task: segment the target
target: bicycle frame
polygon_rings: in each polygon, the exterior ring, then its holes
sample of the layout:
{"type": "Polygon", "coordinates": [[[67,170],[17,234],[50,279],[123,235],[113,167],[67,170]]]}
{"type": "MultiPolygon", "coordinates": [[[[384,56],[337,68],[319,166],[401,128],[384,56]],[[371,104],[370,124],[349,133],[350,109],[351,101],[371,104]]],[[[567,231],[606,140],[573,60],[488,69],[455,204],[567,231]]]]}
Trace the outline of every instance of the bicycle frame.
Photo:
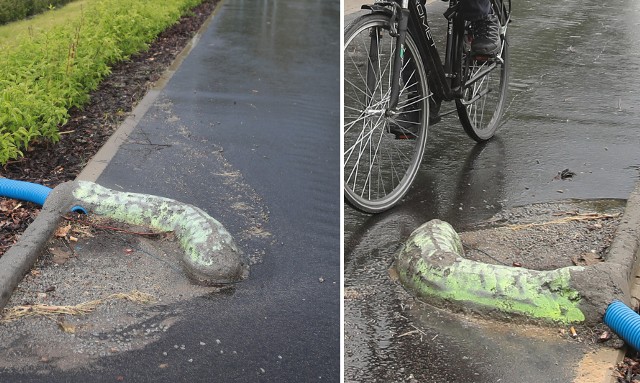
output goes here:
{"type": "MultiPolygon", "coordinates": [[[[397,35],[396,46],[402,48],[396,50],[395,63],[401,62],[404,51],[403,47],[407,31],[412,28],[412,35],[416,41],[421,58],[428,70],[429,76],[429,85],[434,97],[438,100],[451,101],[462,96],[462,89],[471,85],[487,73],[497,67],[494,63],[470,79],[465,79],[464,85],[457,70],[461,57],[457,57],[464,33],[465,23],[457,14],[458,0],[449,0],[449,6],[444,15],[447,20],[446,50],[443,64],[437,49],[428,21],[425,0],[396,0],[392,2],[380,2],[373,5],[362,6],[376,12],[388,12],[391,5],[392,19],[398,20],[398,30],[392,32],[397,35]]],[[[388,113],[392,114],[398,103],[399,89],[399,82],[401,65],[394,65],[394,71],[392,79],[390,106],[388,113]]],[[[500,0],[492,0],[494,10],[497,14],[503,29],[508,25],[511,6],[511,0],[508,0],[508,7],[500,0]]]]}
{"type": "Polygon", "coordinates": [[[458,88],[457,81],[459,78],[453,69],[454,65],[454,55],[456,51],[462,35],[461,25],[457,22],[456,14],[458,0],[449,0],[449,7],[445,13],[447,20],[447,29],[445,59],[444,66],[441,60],[428,22],[426,9],[424,0],[409,0],[409,7],[410,23],[412,27],[419,28],[416,38],[423,61],[426,65],[429,71],[431,83],[430,82],[431,90],[437,98],[448,101],[453,100],[455,96],[453,89],[458,88]]]}

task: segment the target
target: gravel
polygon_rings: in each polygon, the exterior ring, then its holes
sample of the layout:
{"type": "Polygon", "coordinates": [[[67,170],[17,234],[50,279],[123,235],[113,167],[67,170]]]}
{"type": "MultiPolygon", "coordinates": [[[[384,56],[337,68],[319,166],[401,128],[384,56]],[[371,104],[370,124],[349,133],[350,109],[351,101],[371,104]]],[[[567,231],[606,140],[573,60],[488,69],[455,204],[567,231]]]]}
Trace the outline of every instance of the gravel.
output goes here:
{"type": "Polygon", "coordinates": [[[521,267],[537,270],[550,270],[573,265],[586,265],[604,261],[625,207],[625,200],[600,200],[598,201],[572,202],[548,204],[538,204],[504,210],[490,220],[472,228],[467,228],[460,234],[465,250],[465,256],[471,259],[487,263],[521,267]]]}
{"type": "MultiPolygon", "coordinates": [[[[63,315],[24,317],[14,321],[0,324],[0,343],[7,346],[0,349],[0,368],[12,370],[30,368],[56,368],[64,370],[82,367],[97,358],[137,349],[157,340],[180,318],[181,313],[175,304],[195,297],[219,292],[221,288],[197,286],[191,283],[180,268],[179,261],[182,251],[173,236],[169,235],[152,238],[100,229],[80,228],[81,235],[72,228],[66,236],[52,239],[45,253],[15,291],[7,307],[38,304],[64,306],[72,306],[107,297],[112,294],[137,291],[149,294],[155,299],[152,303],[138,303],[120,299],[106,300],[91,313],[84,315],[63,315]],[[68,239],[73,235],[79,236],[77,243],[68,239]],[[68,258],[53,255],[68,252],[68,258]],[[63,327],[74,329],[72,333],[63,331],[63,327]]],[[[178,350],[202,346],[182,344],[174,346],[178,350]]]]}

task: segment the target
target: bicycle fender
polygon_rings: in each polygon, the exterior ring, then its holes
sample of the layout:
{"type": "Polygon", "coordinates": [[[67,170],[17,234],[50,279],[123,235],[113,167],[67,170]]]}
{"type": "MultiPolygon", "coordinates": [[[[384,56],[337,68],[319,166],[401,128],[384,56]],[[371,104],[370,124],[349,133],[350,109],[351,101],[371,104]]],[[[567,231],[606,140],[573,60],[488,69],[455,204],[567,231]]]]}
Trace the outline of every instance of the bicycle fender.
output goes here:
{"type": "Polygon", "coordinates": [[[394,3],[390,2],[384,2],[382,3],[371,4],[363,5],[362,4],[361,9],[365,9],[369,10],[373,13],[380,13],[385,14],[389,16],[391,16],[393,13],[392,9],[388,8],[389,7],[394,5],[394,3]]]}

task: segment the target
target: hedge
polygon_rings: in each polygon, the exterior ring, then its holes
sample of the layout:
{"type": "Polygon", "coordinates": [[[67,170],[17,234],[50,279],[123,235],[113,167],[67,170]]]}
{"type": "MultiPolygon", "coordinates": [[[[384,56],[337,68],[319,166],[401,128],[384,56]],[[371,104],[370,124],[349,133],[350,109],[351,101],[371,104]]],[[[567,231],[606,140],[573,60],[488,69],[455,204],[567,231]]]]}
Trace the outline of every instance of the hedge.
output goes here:
{"type": "Polygon", "coordinates": [[[0,0],[0,25],[13,21],[21,20],[34,15],[44,12],[52,7],[59,6],[69,3],[74,0],[0,0]]]}
{"type": "Polygon", "coordinates": [[[49,140],[55,143],[59,138],[58,127],[65,124],[68,118],[68,110],[73,107],[80,107],[88,100],[89,94],[110,71],[109,66],[145,48],[159,33],[178,21],[183,14],[203,0],[95,0],[88,5],[81,17],[64,25],[28,38],[14,48],[6,48],[0,58],[0,164],[22,156],[22,152],[33,140],[49,140]]]}

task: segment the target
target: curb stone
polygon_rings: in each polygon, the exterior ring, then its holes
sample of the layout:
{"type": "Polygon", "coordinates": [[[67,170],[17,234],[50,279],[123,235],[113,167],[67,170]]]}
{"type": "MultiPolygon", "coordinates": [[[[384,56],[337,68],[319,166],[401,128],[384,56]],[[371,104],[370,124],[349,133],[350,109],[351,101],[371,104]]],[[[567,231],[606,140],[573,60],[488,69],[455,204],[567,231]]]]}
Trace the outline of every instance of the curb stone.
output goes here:
{"type": "Polygon", "coordinates": [[[23,277],[31,268],[39,256],[44,250],[48,241],[53,235],[65,211],[60,210],[60,206],[67,206],[72,194],[63,191],[64,188],[56,188],[49,195],[43,207],[37,217],[27,228],[20,238],[18,242],[11,247],[0,259],[0,309],[4,308],[8,302],[13,291],[21,281],[23,277]]]}
{"type": "Polygon", "coordinates": [[[623,217],[618,227],[605,262],[585,267],[575,266],[543,271],[489,264],[465,259],[460,237],[448,223],[438,220],[429,221],[414,231],[396,256],[396,264],[402,284],[421,298],[466,308],[471,307],[482,313],[501,316],[516,315],[538,320],[567,323],[580,323],[591,326],[600,323],[609,304],[617,298],[629,305],[631,280],[637,267],[640,244],[640,181],[629,196],[623,217]]]}

